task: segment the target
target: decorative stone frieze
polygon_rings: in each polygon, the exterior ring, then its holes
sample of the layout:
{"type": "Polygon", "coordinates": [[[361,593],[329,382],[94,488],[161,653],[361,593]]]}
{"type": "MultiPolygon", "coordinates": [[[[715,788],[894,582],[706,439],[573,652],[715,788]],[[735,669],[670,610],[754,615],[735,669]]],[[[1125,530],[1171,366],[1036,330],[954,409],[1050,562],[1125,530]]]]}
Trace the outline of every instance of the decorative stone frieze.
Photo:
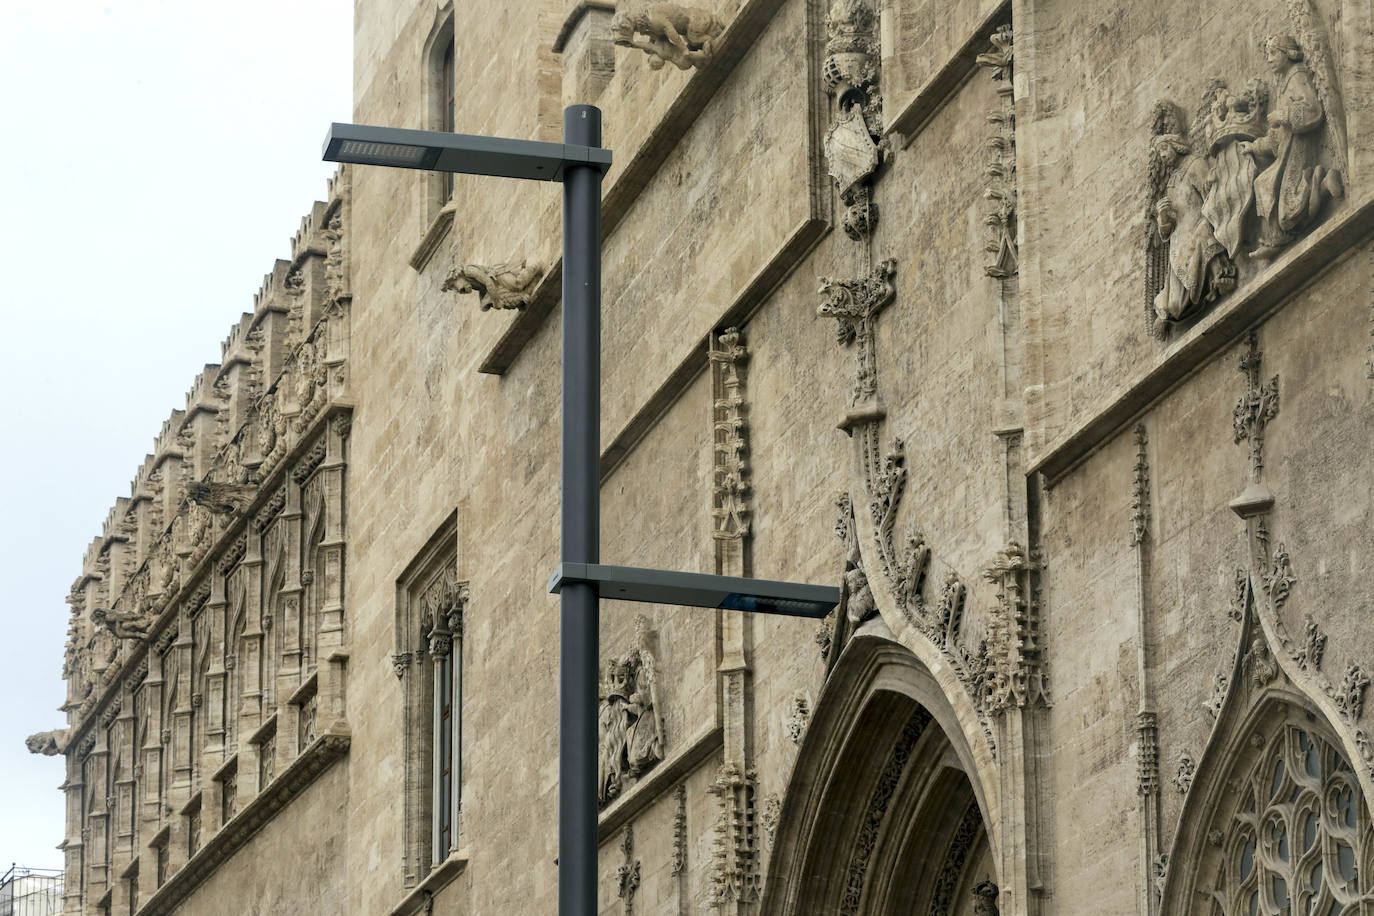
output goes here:
{"type": "Polygon", "coordinates": [[[617,895],[623,902],[624,916],[634,916],[634,896],[641,883],[641,861],[634,858],[634,844],[633,825],[626,825],[620,848],[625,859],[617,868],[617,895]]]}
{"type": "Polygon", "coordinates": [[[928,912],[931,916],[951,916],[955,902],[955,894],[959,887],[969,857],[975,844],[984,831],[981,812],[975,800],[964,812],[951,837],[935,880],[928,912]]]}
{"type": "Polygon", "coordinates": [[[652,0],[620,0],[610,24],[610,31],[615,45],[642,50],[649,55],[649,67],[655,70],[662,69],[667,62],[683,70],[705,66],[711,59],[716,41],[725,30],[725,24],[713,12],[702,8],[652,0]]]}
{"type": "Polygon", "coordinates": [[[462,295],[477,293],[482,311],[490,310],[522,309],[529,305],[538,284],[544,273],[543,266],[522,260],[519,264],[503,263],[492,266],[465,263],[444,281],[441,289],[462,295]]]}

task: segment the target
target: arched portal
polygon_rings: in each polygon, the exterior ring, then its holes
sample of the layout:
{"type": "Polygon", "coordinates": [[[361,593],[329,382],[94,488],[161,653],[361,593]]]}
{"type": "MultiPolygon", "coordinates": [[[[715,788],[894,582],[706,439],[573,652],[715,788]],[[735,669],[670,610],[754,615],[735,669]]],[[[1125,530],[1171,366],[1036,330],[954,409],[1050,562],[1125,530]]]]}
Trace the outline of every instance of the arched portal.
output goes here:
{"type": "Polygon", "coordinates": [[[992,916],[998,912],[994,845],[987,828],[987,794],[975,771],[974,758],[952,710],[931,675],[908,650],[888,638],[880,621],[873,621],[849,641],[819,700],[785,796],[761,906],[762,916],[919,916],[992,916]]]}

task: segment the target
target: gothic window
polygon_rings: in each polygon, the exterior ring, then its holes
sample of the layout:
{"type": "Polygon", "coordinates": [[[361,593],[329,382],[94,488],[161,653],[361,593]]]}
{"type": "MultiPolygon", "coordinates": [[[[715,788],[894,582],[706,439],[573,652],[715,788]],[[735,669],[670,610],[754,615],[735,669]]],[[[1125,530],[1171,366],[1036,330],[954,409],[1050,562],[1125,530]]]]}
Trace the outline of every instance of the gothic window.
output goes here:
{"type": "Polygon", "coordinates": [[[456,557],[456,516],[450,516],[398,581],[397,642],[393,662],[402,687],[404,743],[405,882],[413,886],[457,849],[460,829],[461,791],[461,765],[462,627],[468,587],[458,579],[456,557]]]}
{"type": "MultiPolygon", "coordinates": [[[[453,8],[450,3],[442,5],[424,47],[425,74],[423,127],[430,130],[452,132],[455,128],[456,83],[453,8]]],[[[428,219],[434,220],[453,195],[453,174],[431,172],[427,174],[428,219]]]]}
{"type": "MultiPolygon", "coordinates": [[[[440,65],[440,96],[441,104],[439,130],[446,132],[453,132],[455,128],[454,121],[455,91],[454,47],[451,35],[449,40],[445,46],[440,65]]],[[[443,200],[446,204],[453,196],[453,172],[443,172],[444,189],[443,200]]]]}
{"type": "Polygon", "coordinates": [[[1222,845],[1223,853],[1211,912],[1216,916],[1252,916],[1277,913],[1311,916],[1344,916],[1364,912],[1359,901],[1367,899],[1369,878],[1374,877],[1374,830],[1351,765],[1334,744],[1316,730],[1289,721],[1266,740],[1258,734],[1250,739],[1264,750],[1246,774],[1231,784],[1239,801],[1227,828],[1214,831],[1211,838],[1222,845]]]}

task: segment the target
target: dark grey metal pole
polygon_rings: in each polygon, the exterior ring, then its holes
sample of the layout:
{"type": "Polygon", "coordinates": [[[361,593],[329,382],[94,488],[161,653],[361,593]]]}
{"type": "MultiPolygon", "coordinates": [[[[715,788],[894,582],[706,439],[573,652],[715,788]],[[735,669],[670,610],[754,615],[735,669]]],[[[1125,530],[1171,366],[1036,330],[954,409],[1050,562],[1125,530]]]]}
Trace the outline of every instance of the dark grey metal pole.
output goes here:
{"type": "MultiPolygon", "coordinates": [[[[562,291],[563,295],[562,472],[561,551],[563,562],[599,563],[599,440],[601,173],[598,167],[568,164],[564,173],[562,291]]],[[[599,598],[592,583],[570,584],[561,591],[560,620],[559,916],[595,916],[598,854],[597,749],[599,598]]],[[[576,105],[564,109],[564,143],[590,147],[601,146],[601,112],[594,106],[576,105]]]]}

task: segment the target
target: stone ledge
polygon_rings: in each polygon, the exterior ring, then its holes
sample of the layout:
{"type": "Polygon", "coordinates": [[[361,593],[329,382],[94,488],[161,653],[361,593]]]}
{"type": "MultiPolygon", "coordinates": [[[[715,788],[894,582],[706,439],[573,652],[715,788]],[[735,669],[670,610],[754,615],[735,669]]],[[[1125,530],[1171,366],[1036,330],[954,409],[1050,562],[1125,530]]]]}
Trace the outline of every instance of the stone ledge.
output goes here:
{"type": "MultiPolygon", "coordinates": [[[[632,208],[636,200],[657,174],[668,155],[688,133],[705,110],[711,99],[762,34],[765,26],[783,5],[783,0],[746,0],[717,41],[715,52],[709,64],[695,71],[657,124],[632,155],[602,195],[602,242],[611,236],[632,208]]],[[[483,359],[478,372],[503,376],[561,300],[561,258],[553,262],[538,285],[528,306],[519,311],[483,359]]]]}
{"type": "Polygon", "coordinates": [[[436,216],[409,259],[409,264],[415,271],[422,271],[439,248],[440,244],[447,235],[454,221],[457,207],[455,200],[449,200],[436,216]]]}
{"type": "Polygon", "coordinates": [[[320,736],[283,770],[269,785],[223,826],[137,910],[137,916],[159,916],[171,913],[224,862],[245,846],[252,837],[287,804],[310,785],[331,765],[347,753],[351,739],[346,729],[339,729],[320,736]]]}
{"type": "Polygon", "coordinates": [[[598,846],[606,843],[619,828],[639,814],[673,785],[700,766],[707,758],[723,745],[723,727],[715,725],[672,757],[660,763],[600,813],[598,820],[598,846]]]}
{"type": "Polygon", "coordinates": [[[390,910],[390,916],[409,916],[421,910],[429,900],[461,874],[465,869],[470,856],[466,849],[460,849],[453,852],[441,863],[435,866],[426,877],[407,893],[397,905],[390,910]]]}
{"type": "Polygon", "coordinates": [[[1247,287],[1223,302],[1170,345],[1154,364],[1104,396],[1105,405],[1078,422],[1077,426],[1031,458],[1027,474],[1042,473],[1047,487],[1055,484],[1122,431],[1248,331],[1291,302],[1295,294],[1344,257],[1374,231],[1374,197],[1369,197],[1337,214],[1293,246],[1247,287]]]}

